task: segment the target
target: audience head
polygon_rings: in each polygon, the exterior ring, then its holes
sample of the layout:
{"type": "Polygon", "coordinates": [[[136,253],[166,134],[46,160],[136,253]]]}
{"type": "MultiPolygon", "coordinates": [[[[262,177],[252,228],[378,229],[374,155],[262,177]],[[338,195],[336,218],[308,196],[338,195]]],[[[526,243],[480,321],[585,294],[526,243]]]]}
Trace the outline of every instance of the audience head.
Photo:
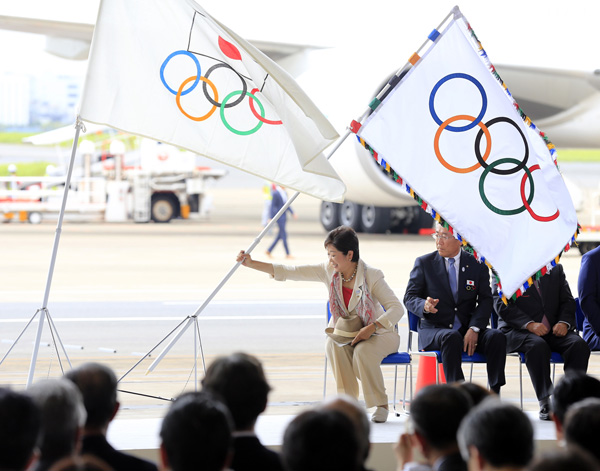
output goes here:
{"type": "Polygon", "coordinates": [[[268,394],[270,390],[260,361],[253,356],[243,353],[235,353],[225,357],[219,357],[210,365],[202,382],[204,389],[215,394],[220,397],[228,408],[232,416],[236,430],[252,430],[259,415],[266,409],[268,394]]]}
{"type": "Polygon", "coordinates": [[[598,471],[599,467],[592,456],[584,450],[574,447],[568,447],[550,451],[537,458],[527,470],[530,471],[598,471]]]}
{"type": "Polygon", "coordinates": [[[461,424],[458,433],[458,441],[463,459],[469,464],[469,471],[485,469],[485,467],[498,468],[504,467],[523,468],[527,466],[533,457],[534,447],[534,435],[533,428],[529,419],[521,410],[514,406],[500,401],[496,398],[490,397],[470,411],[461,424]]]}
{"type": "Polygon", "coordinates": [[[552,400],[552,410],[557,432],[557,439],[562,439],[563,427],[566,414],[570,406],[584,399],[591,397],[600,398],[600,382],[598,379],[579,371],[569,371],[557,383],[554,389],[552,400]]]}
{"type": "Polygon", "coordinates": [[[600,399],[596,398],[589,398],[572,405],[566,415],[563,429],[565,438],[567,445],[576,445],[592,454],[600,463],[600,449],[598,439],[600,436],[600,399]]]}
{"type": "Polygon", "coordinates": [[[118,408],[117,395],[117,380],[115,374],[109,367],[96,363],[86,363],[66,373],[64,377],[76,384],[82,395],[84,404],[87,414],[86,429],[105,429],[116,413],[118,408]]]}
{"type": "Polygon", "coordinates": [[[193,469],[211,471],[219,471],[227,467],[231,458],[233,425],[229,412],[224,404],[207,392],[184,393],[171,406],[162,423],[160,435],[162,441],[161,448],[161,456],[164,467],[176,471],[188,471],[193,469]]]}
{"type": "Polygon", "coordinates": [[[39,446],[42,459],[46,461],[54,461],[60,458],[73,454],[78,451],[80,437],[86,418],[86,414],[80,392],[73,383],[64,379],[40,381],[32,385],[26,392],[37,405],[41,413],[41,433],[39,446]]]}
{"type": "Polygon", "coordinates": [[[330,410],[336,410],[345,414],[354,424],[360,446],[359,453],[359,457],[363,463],[367,460],[370,449],[370,423],[365,410],[353,397],[343,394],[331,398],[324,401],[322,408],[330,410]]]}
{"type": "Polygon", "coordinates": [[[463,390],[451,385],[430,385],[420,390],[414,399],[410,409],[410,419],[414,425],[414,433],[426,442],[428,446],[437,451],[443,451],[457,448],[456,435],[461,422],[471,408],[472,404],[471,399],[463,390]]]}
{"type": "Polygon", "coordinates": [[[351,260],[353,262],[359,262],[359,242],[357,234],[351,227],[345,226],[339,226],[328,233],[324,243],[325,250],[330,245],[346,256],[351,250],[353,253],[351,260]]]}
{"type": "Polygon", "coordinates": [[[31,398],[21,393],[13,391],[7,388],[0,388],[0,469],[7,470],[21,471],[26,469],[33,456],[38,437],[41,422],[40,411],[31,398]]]}
{"type": "Polygon", "coordinates": [[[305,411],[292,420],[286,429],[284,435],[282,449],[282,460],[287,471],[355,471],[360,469],[362,460],[359,456],[360,445],[354,425],[347,415],[336,410],[328,410],[322,409],[305,411]]]}
{"type": "Polygon", "coordinates": [[[460,383],[454,383],[454,387],[455,386],[462,390],[471,398],[472,404],[474,406],[478,405],[485,400],[491,397],[496,397],[495,393],[480,385],[476,383],[470,382],[462,382],[460,383]]]}

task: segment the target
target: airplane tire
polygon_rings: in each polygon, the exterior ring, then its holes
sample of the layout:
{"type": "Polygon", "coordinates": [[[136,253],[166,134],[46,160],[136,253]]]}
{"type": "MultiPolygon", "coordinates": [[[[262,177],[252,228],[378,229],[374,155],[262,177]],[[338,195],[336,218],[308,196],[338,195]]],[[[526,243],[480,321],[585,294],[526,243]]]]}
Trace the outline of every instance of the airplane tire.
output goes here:
{"type": "Polygon", "coordinates": [[[330,231],[334,229],[340,225],[340,210],[341,204],[330,202],[323,201],[321,205],[320,212],[320,221],[325,230],[330,231]]]}
{"type": "Polygon", "coordinates": [[[172,195],[166,194],[156,194],[152,196],[151,209],[151,217],[154,222],[159,223],[168,223],[172,219],[177,216],[177,204],[175,199],[172,195]]]}
{"type": "Polygon", "coordinates": [[[365,233],[385,233],[390,228],[391,220],[391,208],[379,207],[372,205],[363,205],[361,212],[361,224],[365,233]]]}
{"type": "Polygon", "coordinates": [[[39,212],[35,211],[28,213],[28,222],[32,224],[40,224],[42,220],[42,214],[39,212]]]}
{"type": "Polygon", "coordinates": [[[412,220],[407,226],[408,232],[418,234],[420,229],[425,228],[429,228],[433,227],[433,221],[432,217],[428,213],[418,206],[413,206],[414,215],[412,220]]]}
{"type": "Polygon", "coordinates": [[[356,203],[346,201],[341,205],[340,214],[340,223],[343,225],[348,226],[352,228],[357,232],[362,232],[361,220],[361,216],[362,206],[356,203]]]}

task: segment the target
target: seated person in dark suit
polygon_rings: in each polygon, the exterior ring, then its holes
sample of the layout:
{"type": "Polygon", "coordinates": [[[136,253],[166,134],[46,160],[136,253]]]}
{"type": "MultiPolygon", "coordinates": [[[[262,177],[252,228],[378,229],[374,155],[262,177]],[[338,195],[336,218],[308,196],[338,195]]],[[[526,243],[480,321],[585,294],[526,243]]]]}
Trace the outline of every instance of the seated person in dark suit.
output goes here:
{"type": "Polygon", "coordinates": [[[236,471],[248,471],[258,469],[265,471],[279,471],[283,469],[279,455],[261,444],[254,431],[255,424],[259,415],[266,409],[268,394],[271,388],[267,382],[262,366],[257,358],[243,353],[235,353],[229,356],[217,358],[209,367],[202,382],[203,389],[213,393],[223,401],[231,413],[234,423],[233,444],[234,450],[233,461],[230,468],[236,471]]]}
{"type": "Polygon", "coordinates": [[[226,406],[209,393],[203,391],[186,393],[180,396],[171,406],[162,423],[160,431],[161,443],[160,447],[161,463],[161,471],[223,471],[229,468],[233,452],[232,445],[232,432],[233,426],[230,414],[226,406]]]}
{"type": "Polygon", "coordinates": [[[296,416],[288,425],[284,433],[282,448],[282,459],[285,471],[360,471],[362,459],[360,441],[357,435],[357,429],[347,415],[337,410],[317,409],[305,411],[296,416]]]}
{"type": "Polygon", "coordinates": [[[82,395],[87,417],[83,432],[83,436],[81,453],[94,455],[105,462],[116,471],[157,471],[156,465],[148,461],[121,452],[113,448],[106,439],[106,435],[109,424],[117,413],[119,406],[117,399],[117,382],[114,372],[106,366],[96,363],[86,363],[66,373],[65,377],[77,386],[82,395]]]}
{"type": "Polygon", "coordinates": [[[559,443],[563,441],[564,437],[564,426],[566,414],[572,405],[585,399],[590,398],[600,398],[600,380],[581,371],[569,371],[555,385],[552,397],[552,418],[554,422],[556,431],[556,438],[559,443]]]}
{"type": "Polygon", "coordinates": [[[486,265],[477,261],[474,257],[461,249],[461,243],[445,228],[437,223],[435,237],[437,251],[417,258],[409,280],[404,298],[404,303],[407,309],[419,317],[419,333],[418,337],[420,350],[441,350],[444,372],[448,382],[463,381],[464,375],[462,369],[461,352],[467,352],[470,356],[475,352],[484,353],[487,358],[487,369],[490,388],[497,394],[505,383],[506,340],[500,331],[487,328],[492,311],[492,299],[488,269],[486,265]]]}
{"type": "Polygon", "coordinates": [[[461,424],[458,433],[458,441],[462,457],[468,464],[469,471],[496,471],[505,470],[518,471],[524,469],[529,464],[533,457],[535,448],[533,427],[529,418],[525,413],[515,406],[502,402],[492,396],[470,411],[461,424]]]}
{"type": "Polygon", "coordinates": [[[48,471],[56,463],[65,458],[76,458],[81,444],[81,435],[86,417],[86,413],[80,392],[71,382],[62,378],[38,381],[28,388],[25,392],[37,406],[41,414],[40,435],[38,439],[39,459],[29,470],[34,471],[48,471]]]}
{"type": "Polygon", "coordinates": [[[0,388],[0,470],[23,471],[28,469],[36,457],[35,449],[41,424],[41,415],[40,411],[31,398],[21,393],[13,391],[7,388],[0,388]]]}
{"type": "Polygon", "coordinates": [[[564,436],[567,446],[577,446],[591,453],[600,465],[600,449],[598,446],[598,438],[600,434],[600,399],[596,398],[588,398],[574,404],[568,411],[565,419],[564,436]]]}
{"type": "Polygon", "coordinates": [[[563,355],[565,372],[572,370],[587,371],[590,350],[586,343],[575,331],[575,303],[565,276],[562,265],[558,264],[547,274],[538,280],[520,297],[506,306],[498,294],[496,285],[494,288],[494,307],[499,317],[499,329],[507,336],[507,352],[524,352],[525,360],[540,407],[539,416],[541,420],[550,420],[550,397],[552,393],[552,383],[550,373],[550,359],[552,350],[563,355]]]}
{"type": "Polygon", "coordinates": [[[427,469],[425,466],[434,471],[467,471],[467,465],[460,453],[457,435],[460,425],[472,408],[472,402],[469,396],[461,389],[450,385],[442,384],[428,386],[420,390],[413,400],[406,426],[407,432],[401,435],[396,448],[396,453],[398,461],[398,470],[427,469]],[[424,459],[424,463],[413,462],[414,451],[418,451],[424,459]]]}
{"type": "Polygon", "coordinates": [[[578,281],[578,292],[580,305],[585,318],[583,324],[583,337],[590,347],[591,350],[600,350],[600,246],[583,255],[581,262],[581,266],[578,281]]]}

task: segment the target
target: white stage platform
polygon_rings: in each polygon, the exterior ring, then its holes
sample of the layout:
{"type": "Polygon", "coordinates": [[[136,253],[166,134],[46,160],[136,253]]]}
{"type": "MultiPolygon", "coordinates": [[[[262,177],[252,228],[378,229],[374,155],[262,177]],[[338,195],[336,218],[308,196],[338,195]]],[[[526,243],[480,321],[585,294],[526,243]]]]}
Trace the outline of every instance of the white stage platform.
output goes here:
{"type": "MultiPolygon", "coordinates": [[[[155,462],[159,461],[159,432],[162,419],[158,418],[126,419],[114,421],[109,428],[108,439],[116,448],[145,458],[155,462]]],[[[391,414],[388,420],[385,424],[371,424],[371,439],[372,447],[367,468],[376,471],[393,471],[397,468],[393,448],[399,436],[404,430],[404,424],[407,416],[402,414],[399,418],[391,414]]],[[[286,425],[295,417],[291,415],[263,415],[258,420],[256,431],[262,443],[271,448],[277,450],[281,446],[286,425]]],[[[537,412],[526,412],[530,418],[534,427],[537,452],[546,449],[555,445],[556,437],[553,423],[549,421],[540,421],[537,416],[537,412]]]]}

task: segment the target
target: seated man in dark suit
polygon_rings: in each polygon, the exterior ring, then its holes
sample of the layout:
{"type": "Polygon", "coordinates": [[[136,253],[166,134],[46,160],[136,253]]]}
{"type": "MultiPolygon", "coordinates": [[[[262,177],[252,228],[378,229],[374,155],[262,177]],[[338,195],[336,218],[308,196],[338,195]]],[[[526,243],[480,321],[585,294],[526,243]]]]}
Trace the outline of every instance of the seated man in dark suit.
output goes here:
{"type": "Polygon", "coordinates": [[[470,355],[477,351],[487,356],[487,369],[490,388],[497,394],[505,383],[504,369],[506,358],[506,340],[500,331],[487,328],[492,310],[492,298],[489,277],[489,271],[486,265],[478,262],[474,257],[461,249],[461,243],[445,228],[437,223],[435,237],[437,251],[417,258],[408,283],[404,301],[406,308],[419,317],[419,350],[441,350],[444,372],[448,382],[464,381],[461,360],[462,350],[470,355]]]}
{"type": "Polygon", "coordinates": [[[460,425],[472,408],[472,402],[467,393],[460,389],[450,385],[442,384],[440,385],[430,385],[420,390],[411,404],[410,415],[407,421],[405,433],[401,435],[396,450],[398,462],[398,469],[410,470],[415,469],[429,469],[433,471],[467,471],[467,465],[460,453],[457,434],[460,425]],[[414,462],[413,457],[417,450],[425,462],[414,462]]]}
{"type": "Polygon", "coordinates": [[[583,337],[590,347],[591,350],[600,350],[600,246],[583,255],[581,262],[581,266],[578,281],[578,288],[579,300],[581,308],[585,317],[583,324],[583,337]]]}
{"type": "Polygon", "coordinates": [[[0,470],[23,471],[28,469],[36,457],[36,446],[41,424],[41,415],[40,411],[31,398],[21,393],[2,387],[0,391],[0,470]]]}
{"type": "Polygon", "coordinates": [[[217,358],[209,367],[202,382],[203,389],[213,393],[223,401],[231,413],[234,423],[233,443],[234,455],[230,468],[235,471],[247,471],[258,469],[265,471],[282,471],[282,466],[279,454],[263,446],[253,430],[259,415],[266,409],[270,387],[267,381],[260,361],[255,357],[242,353],[235,353],[229,356],[217,358]]]}
{"type": "Polygon", "coordinates": [[[81,453],[93,455],[101,459],[116,471],[157,471],[157,466],[150,462],[121,452],[113,448],[106,439],[106,435],[109,424],[117,413],[119,406],[117,399],[117,382],[114,372],[106,366],[96,363],[86,363],[66,373],[64,377],[75,384],[81,393],[87,414],[87,418],[84,426],[81,453]]]}
{"type": "Polygon", "coordinates": [[[541,420],[550,420],[550,396],[552,392],[552,383],[550,373],[550,359],[552,350],[563,355],[565,372],[572,370],[587,371],[590,350],[586,343],[575,331],[575,303],[565,276],[562,265],[558,264],[547,274],[538,280],[520,297],[506,306],[498,294],[494,285],[494,307],[499,317],[499,328],[507,337],[507,352],[524,352],[525,360],[540,407],[539,416],[541,420]]]}
{"type": "Polygon", "coordinates": [[[161,471],[219,471],[230,470],[229,466],[233,454],[232,443],[232,419],[226,406],[210,394],[204,391],[184,393],[172,404],[163,420],[160,431],[161,445],[160,444],[161,471]]]}

